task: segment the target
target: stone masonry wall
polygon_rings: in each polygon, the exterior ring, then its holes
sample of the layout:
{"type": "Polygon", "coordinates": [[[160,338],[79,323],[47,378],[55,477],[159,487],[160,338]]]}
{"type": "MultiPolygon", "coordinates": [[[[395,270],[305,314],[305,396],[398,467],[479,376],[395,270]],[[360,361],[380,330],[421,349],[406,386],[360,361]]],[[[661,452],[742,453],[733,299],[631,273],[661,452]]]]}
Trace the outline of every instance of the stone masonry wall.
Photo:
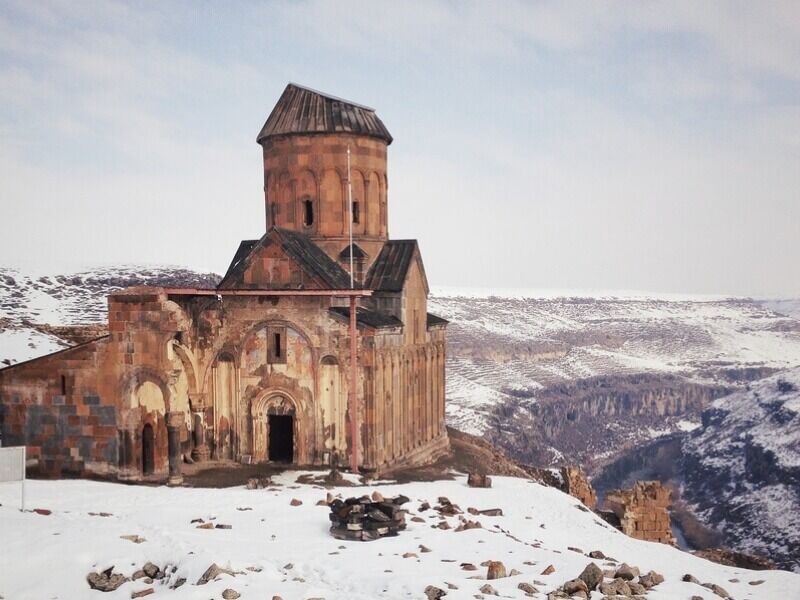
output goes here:
{"type": "Polygon", "coordinates": [[[615,513],[620,521],[623,533],[635,538],[674,545],[676,541],[672,533],[668,508],[671,503],[671,491],[657,481],[638,481],[631,490],[614,490],[609,492],[606,497],[606,507],[615,513]]]}

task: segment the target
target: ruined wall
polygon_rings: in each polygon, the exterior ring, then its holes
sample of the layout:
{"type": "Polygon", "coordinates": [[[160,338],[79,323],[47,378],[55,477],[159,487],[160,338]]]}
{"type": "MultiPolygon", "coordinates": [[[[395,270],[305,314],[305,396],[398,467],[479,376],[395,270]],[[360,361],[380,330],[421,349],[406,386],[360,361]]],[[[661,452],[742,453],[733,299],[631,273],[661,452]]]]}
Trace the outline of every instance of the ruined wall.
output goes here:
{"type": "Polygon", "coordinates": [[[597,500],[596,494],[594,490],[583,472],[579,467],[573,466],[566,466],[561,468],[562,485],[561,488],[564,492],[571,495],[579,500],[589,508],[593,510],[596,508],[597,500]]]}
{"type": "Polygon", "coordinates": [[[605,504],[606,508],[614,512],[620,521],[623,533],[634,538],[675,545],[676,541],[672,533],[668,509],[671,503],[671,491],[657,481],[638,481],[631,490],[614,490],[609,492],[606,497],[605,504]]]}
{"type": "Polygon", "coordinates": [[[113,471],[117,461],[118,444],[116,408],[108,396],[100,396],[96,368],[106,350],[107,339],[102,339],[51,355],[42,359],[20,364],[0,371],[0,432],[4,446],[27,445],[29,465],[35,463],[38,473],[48,476],[58,476],[63,474],[82,475],[88,472],[103,473],[113,471]]]}

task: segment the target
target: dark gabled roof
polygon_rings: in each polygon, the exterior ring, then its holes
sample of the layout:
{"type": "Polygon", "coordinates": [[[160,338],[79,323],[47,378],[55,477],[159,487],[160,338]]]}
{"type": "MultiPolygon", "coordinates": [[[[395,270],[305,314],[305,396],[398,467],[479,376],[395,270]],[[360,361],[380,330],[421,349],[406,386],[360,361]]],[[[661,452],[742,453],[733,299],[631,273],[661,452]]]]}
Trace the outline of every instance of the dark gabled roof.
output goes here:
{"type": "Polygon", "coordinates": [[[386,242],[377,258],[370,268],[366,278],[365,287],[376,291],[397,292],[402,291],[408,270],[415,253],[417,246],[416,240],[391,240],[386,242]]]}
{"type": "MultiPolygon", "coordinates": [[[[403,323],[397,318],[393,316],[364,308],[358,306],[356,314],[357,323],[363,325],[374,328],[391,328],[402,327],[403,323]]],[[[350,314],[350,309],[346,307],[333,307],[328,310],[334,314],[349,320],[350,314]]]]}
{"type": "Polygon", "coordinates": [[[241,242],[236,254],[226,274],[218,286],[222,288],[232,279],[244,272],[249,262],[250,258],[261,247],[272,234],[280,244],[282,249],[308,273],[320,279],[328,289],[344,289],[350,287],[350,275],[304,234],[281,228],[272,227],[259,241],[248,240],[241,242]]]}
{"type": "Polygon", "coordinates": [[[368,256],[366,254],[357,244],[353,243],[352,245],[348,245],[340,252],[339,256],[339,260],[343,261],[347,261],[350,259],[351,247],[354,260],[364,259],[368,256]]]}
{"type": "Polygon", "coordinates": [[[253,248],[260,240],[242,240],[223,278],[223,282],[228,276],[250,253],[253,248]]]}
{"type": "Polygon", "coordinates": [[[393,138],[383,123],[372,108],[364,106],[307,88],[296,84],[289,83],[272,111],[257,138],[259,144],[269,137],[294,134],[349,133],[379,138],[390,144],[393,138]]]}
{"type": "Polygon", "coordinates": [[[427,313],[427,327],[447,325],[449,321],[443,318],[438,316],[431,313],[427,313]]]}

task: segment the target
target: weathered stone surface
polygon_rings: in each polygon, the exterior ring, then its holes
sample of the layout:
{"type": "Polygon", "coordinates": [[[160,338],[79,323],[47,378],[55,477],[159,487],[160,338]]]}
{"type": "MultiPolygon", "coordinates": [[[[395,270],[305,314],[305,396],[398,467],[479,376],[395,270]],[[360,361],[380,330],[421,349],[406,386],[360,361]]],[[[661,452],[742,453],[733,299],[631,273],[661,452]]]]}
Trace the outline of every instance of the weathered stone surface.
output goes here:
{"type": "Polygon", "coordinates": [[[500,561],[488,561],[487,572],[487,579],[490,580],[502,578],[507,577],[506,569],[504,564],[500,561]]]}
{"type": "Polygon", "coordinates": [[[138,591],[133,591],[131,594],[131,599],[134,599],[143,597],[148,596],[155,593],[154,588],[146,588],[142,590],[138,591]]]}
{"type": "Polygon", "coordinates": [[[481,593],[489,595],[499,596],[499,594],[497,590],[491,585],[487,583],[487,584],[482,585],[480,589],[481,593]]]}
{"type": "Polygon", "coordinates": [[[148,561],[142,568],[142,570],[146,576],[152,578],[156,578],[160,570],[158,566],[148,561]]]}
{"type": "Polygon", "coordinates": [[[662,575],[651,570],[647,574],[640,576],[639,581],[645,588],[649,589],[659,584],[664,582],[664,578],[662,575]]]}
{"type": "Polygon", "coordinates": [[[103,592],[110,592],[115,590],[128,581],[128,578],[121,574],[113,573],[113,566],[105,571],[98,573],[92,572],[87,575],[87,581],[91,589],[94,589],[103,592]]]}
{"type": "Polygon", "coordinates": [[[429,585],[424,590],[427,600],[438,600],[442,598],[447,595],[446,591],[437,587],[429,585]]]}
{"type": "Polygon", "coordinates": [[[683,583],[684,582],[689,582],[694,583],[699,585],[701,583],[700,582],[697,578],[690,574],[685,574],[682,578],[683,583]]]}
{"type": "Polygon", "coordinates": [[[579,500],[585,505],[592,510],[596,508],[597,500],[596,494],[590,483],[580,467],[574,466],[566,466],[561,469],[561,475],[563,483],[562,486],[563,491],[571,495],[579,500]]]}
{"type": "Polygon", "coordinates": [[[599,584],[598,588],[600,592],[607,596],[621,595],[622,596],[629,596],[633,594],[626,580],[619,578],[609,582],[603,582],[599,584]]]}
{"type": "Polygon", "coordinates": [[[220,567],[216,563],[212,563],[204,573],[199,579],[196,585],[203,585],[211,581],[224,574],[234,576],[233,571],[220,567]]]}
{"type": "Polygon", "coordinates": [[[594,591],[603,580],[603,572],[597,564],[593,563],[589,563],[577,578],[580,579],[585,583],[589,591],[594,591]]]}
{"type": "Polygon", "coordinates": [[[517,587],[522,591],[525,592],[526,596],[532,596],[537,593],[538,593],[538,589],[529,583],[525,582],[520,582],[517,587]]]}
{"type": "Polygon", "coordinates": [[[726,590],[720,586],[716,584],[712,583],[703,583],[702,586],[710,590],[716,595],[722,598],[730,598],[730,596],[726,590]]]}
{"type": "Polygon", "coordinates": [[[222,593],[222,598],[225,600],[236,600],[241,597],[240,593],[230,588],[226,588],[222,593]]]}
{"type": "Polygon", "coordinates": [[[619,578],[629,581],[639,576],[640,573],[638,567],[633,567],[627,564],[628,563],[624,563],[616,570],[615,577],[619,578]]]}
{"type": "Polygon", "coordinates": [[[575,579],[565,582],[562,586],[562,590],[566,593],[571,596],[579,592],[587,592],[589,591],[586,583],[581,579],[575,579]]]}
{"type": "Polygon", "coordinates": [[[555,572],[555,567],[552,565],[548,565],[541,573],[541,575],[549,575],[555,572]]]}
{"type": "Polygon", "coordinates": [[[622,531],[627,535],[640,539],[674,545],[676,541],[672,533],[670,518],[668,510],[671,503],[671,491],[657,481],[638,481],[631,490],[613,490],[607,493],[605,504],[616,516],[619,520],[622,531]]]}
{"type": "Polygon", "coordinates": [[[123,535],[119,538],[130,541],[136,544],[140,544],[146,541],[146,538],[142,537],[138,535],[123,535]]]}
{"type": "Polygon", "coordinates": [[[475,473],[468,473],[467,483],[469,487],[482,488],[490,488],[492,484],[491,478],[485,474],[475,473]]]}

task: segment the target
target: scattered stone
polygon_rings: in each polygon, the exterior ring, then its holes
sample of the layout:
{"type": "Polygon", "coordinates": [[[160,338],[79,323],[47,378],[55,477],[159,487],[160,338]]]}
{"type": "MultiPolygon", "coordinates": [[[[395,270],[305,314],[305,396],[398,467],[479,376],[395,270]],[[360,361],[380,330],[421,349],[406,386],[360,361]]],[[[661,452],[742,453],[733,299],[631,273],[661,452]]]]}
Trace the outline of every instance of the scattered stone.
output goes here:
{"type": "Polygon", "coordinates": [[[139,591],[135,591],[131,593],[131,599],[141,598],[155,593],[154,588],[150,587],[139,591]]]}
{"type": "Polygon", "coordinates": [[[138,535],[124,535],[120,536],[120,538],[125,540],[130,541],[136,544],[144,543],[147,539],[138,535]]]}
{"type": "Polygon", "coordinates": [[[597,564],[593,563],[589,563],[577,578],[581,580],[586,584],[588,591],[594,591],[603,580],[603,572],[597,564]]]}
{"type": "Polygon", "coordinates": [[[249,566],[245,568],[247,569],[246,570],[257,573],[262,572],[263,568],[259,566],[249,566]]]}
{"type": "Polygon", "coordinates": [[[220,567],[215,563],[212,563],[209,567],[199,579],[196,585],[203,585],[215,579],[223,574],[234,576],[234,574],[231,570],[220,567]]]}
{"type": "Polygon", "coordinates": [[[293,563],[288,563],[282,568],[285,570],[290,570],[294,568],[294,567],[293,563]]]}
{"type": "Polygon", "coordinates": [[[302,501],[296,498],[294,498],[290,501],[290,505],[294,507],[299,506],[303,504],[302,501]]]}
{"type": "Polygon", "coordinates": [[[631,566],[624,562],[617,570],[614,577],[630,581],[639,576],[639,568],[631,566]]]}
{"type": "MultiPolygon", "coordinates": [[[[483,585],[480,589],[480,591],[484,594],[490,595],[499,596],[498,592],[494,587],[487,583],[483,585]]],[[[482,487],[491,487],[489,486],[479,486],[482,487]]]]}
{"type": "Polygon", "coordinates": [[[426,521],[422,518],[417,516],[415,516],[410,519],[413,522],[423,523],[426,521]]]}
{"type": "Polygon", "coordinates": [[[423,553],[427,553],[431,552],[431,549],[424,545],[420,544],[419,547],[420,552],[423,553]]]}
{"type": "Polygon", "coordinates": [[[555,567],[551,564],[546,567],[541,573],[541,575],[549,575],[555,572],[555,567]]]}
{"type": "Polygon", "coordinates": [[[147,576],[145,572],[141,569],[135,571],[131,577],[132,580],[135,581],[139,579],[146,578],[147,576]]]}
{"type": "Polygon", "coordinates": [[[239,511],[251,511],[254,510],[250,507],[237,507],[236,510],[239,511]]]}
{"type": "Polygon", "coordinates": [[[89,512],[88,514],[89,516],[108,517],[113,516],[113,514],[112,513],[104,512],[89,512]]]}
{"type": "Polygon", "coordinates": [[[232,529],[232,525],[226,524],[216,524],[215,527],[215,529],[221,529],[228,530],[232,529]]]}
{"type": "Polygon", "coordinates": [[[401,495],[395,498],[373,503],[367,495],[360,498],[349,498],[343,501],[336,498],[330,505],[331,535],[338,539],[366,541],[376,540],[385,536],[396,536],[402,530],[406,528],[405,516],[407,511],[401,506],[409,501],[407,497],[401,495]]]}
{"type": "Polygon", "coordinates": [[[607,596],[613,596],[617,595],[624,596],[631,596],[632,592],[626,580],[618,578],[610,582],[603,582],[599,584],[598,588],[600,592],[607,596]]]}
{"type": "Polygon", "coordinates": [[[524,582],[520,582],[517,587],[522,591],[525,592],[526,596],[530,597],[538,593],[538,589],[531,584],[524,582]]]}
{"type": "Polygon", "coordinates": [[[575,547],[568,547],[567,549],[574,552],[581,554],[583,554],[583,550],[579,548],[575,547]]]}
{"type": "Polygon", "coordinates": [[[579,579],[574,579],[564,583],[561,588],[564,592],[570,596],[572,596],[579,592],[588,593],[588,589],[587,585],[583,580],[579,579]]]}
{"type": "Polygon", "coordinates": [[[700,585],[700,581],[697,578],[690,574],[685,574],[682,578],[683,583],[684,582],[688,582],[693,583],[700,585]]]}
{"type": "Polygon", "coordinates": [[[504,565],[501,561],[489,561],[487,567],[487,579],[492,580],[507,577],[506,569],[504,565]]]}
{"type": "Polygon", "coordinates": [[[419,508],[419,512],[423,512],[429,510],[431,507],[430,503],[426,501],[420,504],[419,508]]]}
{"type": "Polygon", "coordinates": [[[372,493],[371,497],[374,502],[382,502],[384,501],[384,497],[381,493],[376,490],[372,493]]]}
{"type": "Polygon", "coordinates": [[[409,552],[407,552],[402,555],[402,558],[418,558],[418,555],[415,553],[409,552]]]}
{"type": "Polygon", "coordinates": [[[760,585],[764,583],[766,581],[764,580],[755,580],[749,582],[749,585],[754,586],[760,585]]]}
{"type": "Polygon", "coordinates": [[[241,594],[230,588],[226,588],[222,593],[222,598],[225,600],[235,600],[241,597],[241,594]]]}
{"type": "Polygon", "coordinates": [[[52,511],[48,509],[36,508],[32,510],[34,511],[33,512],[40,515],[47,516],[52,514],[52,511]]]}
{"type": "Polygon", "coordinates": [[[639,583],[646,588],[649,589],[661,583],[665,580],[663,576],[651,570],[646,574],[639,577],[639,583]]]}
{"type": "Polygon", "coordinates": [[[474,564],[470,563],[461,563],[460,567],[461,567],[462,570],[469,571],[475,571],[478,569],[477,568],[474,564]]]}
{"type": "Polygon", "coordinates": [[[210,522],[206,522],[200,524],[196,526],[196,528],[201,529],[214,529],[214,524],[210,522]]]}
{"type": "Polygon", "coordinates": [[[597,550],[592,550],[594,551],[589,552],[588,556],[591,558],[597,559],[601,560],[606,559],[606,555],[601,551],[597,550]]]}
{"type": "Polygon", "coordinates": [[[702,586],[710,590],[716,595],[723,598],[730,598],[730,596],[726,590],[720,586],[716,584],[710,583],[703,583],[702,586]]]}
{"type": "Polygon", "coordinates": [[[177,578],[176,582],[169,588],[174,590],[179,588],[187,582],[186,578],[177,578]]]}
{"type": "Polygon", "coordinates": [[[142,568],[147,577],[151,578],[155,578],[158,574],[160,570],[158,566],[148,561],[142,568]]]}
{"type": "Polygon", "coordinates": [[[647,588],[643,585],[637,582],[629,581],[628,585],[634,595],[643,595],[647,593],[647,588]]]}
{"type": "Polygon", "coordinates": [[[448,589],[455,590],[459,589],[457,585],[448,582],[444,582],[447,584],[448,588],[448,589]]]}
{"type": "Polygon", "coordinates": [[[272,485],[271,481],[269,477],[257,477],[253,478],[249,478],[245,488],[251,490],[259,489],[263,489],[268,487],[272,485]]]}
{"type": "Polygon", "coordinates": [[[522,572],[514,568],[512,568],[508,576],[511,577],[522,575],[522,572]]]}
{"type": "Polygon", "coordinates": [[[425,589],[424,592],[428,600],[438,600],[442,598],[447,595],[446,591],[432,585],[428,585],[425,589]]]}
{"type": "Polygon", "coordinates": [[[322,499],[321,499],[317,501],[316,506],[328,506],[329,504],[326,500],[322,499]]]}
{"type": "Polygon", "coordinates": [[[91,572],[87,576],[87,581],[91,589],[98,590],[102,592],[110,592],[115,590],[128,581],[128,578],[121,574],[117,574],[113,573],[113,566],[100,573],[91,572]]]}
{"type": "Polygon", "coordinates": [[[466,531],[466,530],[482,528],[481,522],[477,521],[466,520],[460,524],[455,530],[457,532],[466,531]]]}
{"type": "Polygon", "coordinates": [[[473,473],[468,473],[467,483],[469,487],[478,488],[492,488],[492,481],[490,477],[485,474],[473,473]]]}
{"type": "Polygon", "coordinates": [[[697,596],[695,595],[691,597],[691,600],[703,600],[705,599],[701,596],[697,596]]]}

